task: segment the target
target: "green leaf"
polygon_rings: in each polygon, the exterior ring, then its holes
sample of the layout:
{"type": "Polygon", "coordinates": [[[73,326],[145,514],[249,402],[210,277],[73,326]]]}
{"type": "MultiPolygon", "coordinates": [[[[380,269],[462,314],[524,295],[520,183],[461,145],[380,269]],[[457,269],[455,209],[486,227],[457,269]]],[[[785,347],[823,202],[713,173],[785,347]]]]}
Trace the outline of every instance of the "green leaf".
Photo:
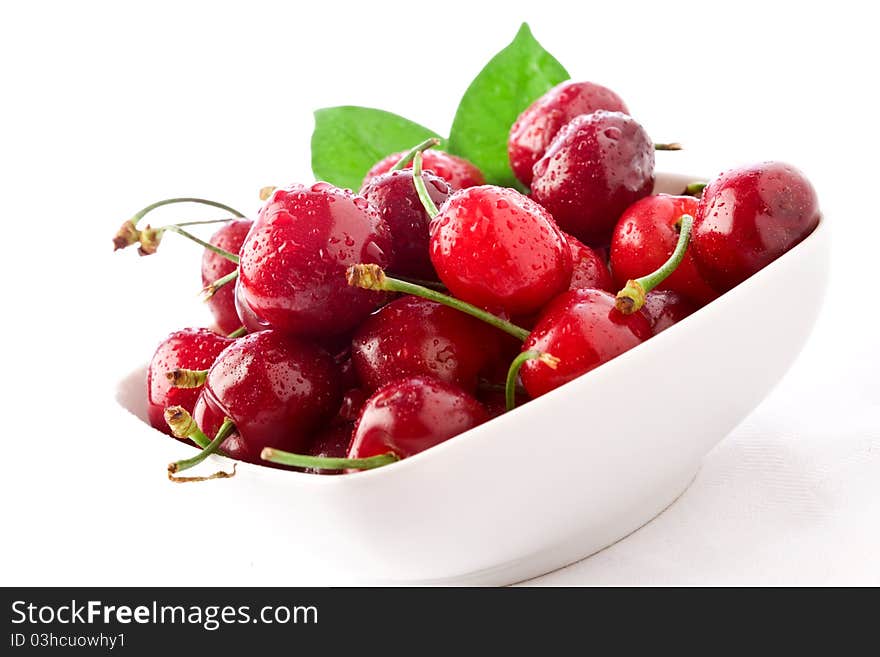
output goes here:
{"type": "Polygon", "coordinates": [[[512,43],[493,57],[472,82],[462,98],[455,115],[449,140],[449,151],[471,161],[481,169],[489,183],[508,186],[519,186],[510,167],[507,152],[507,141],[510,128],[520,114],[527,106],[554,86],[570,78],[565,68],[536,41],[527,24],[523,23],[512,43]]]}
{"type": "Polygon", "coordinates": [[[431,130],[395,114],[377,109],[353,106],[341,106],[320,109],[315,112],[315,127],[311,138],[312,168],[316,178],[338,186],[358,190],[367,171],[378,161],[393,152],[406,150],[426,139],[439,136],[431,130]]]}

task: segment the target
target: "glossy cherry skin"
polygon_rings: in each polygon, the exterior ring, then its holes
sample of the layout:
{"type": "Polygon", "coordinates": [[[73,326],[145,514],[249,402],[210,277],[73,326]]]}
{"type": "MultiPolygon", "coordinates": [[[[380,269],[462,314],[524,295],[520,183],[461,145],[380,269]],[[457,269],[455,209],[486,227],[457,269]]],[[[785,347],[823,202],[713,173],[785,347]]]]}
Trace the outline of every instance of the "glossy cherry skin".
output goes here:
{"type": "MultiPolygon", "coordinates": [[[[683,214],[697,215],[698,199],[688,196],[674,196],[659,194],[641,199],[626,209],[615,227],[612,239],[610,257],[613,276],[618,289],[624,287],[628,280],[640,278],[654,271],[664,264],[676,247],[679,237],[679,231],[676,225],[683,214]]],[[[682,261],[676,269],[657,289],[671,290],[685,296],[701,307],[719,296],[697,270],[693,255],[693,247],[691,244],[682,261]]]]}
{"type": "Polygon", "coordinates": [[[573,236],[564,234],[570,248],[572,259],[572,274],[569,286],[570,290],[586,288],[603,290],[611,292],[615,290],[614,281],[603,257],[595,250],[585,245],[573,236]]]}
{"type": "Polygon", "coordinates": [[[429,376],[455,385],[471,393],[475,390],[479,373],[497,352],[501,332],[453,308],[413,296],[404,296],[379,309],[362,325],[352,341],[352,359],[359,379],[367,390],[373,391],[395,381],[416,376],[429,376]]]}
{"type": "MultiPolygon", "coordinates": [[[[431,220],[418,196],[413,182],[412,169],[377,175],[361,190],[361,194],[375,207],[390,229],[393,241],[393,255],[388,270],[390,274],[426,280],[438,280],[429,256],[429,226],[431,220]]],[[[441,206],[453,191],[446,181],[430,172],[423,172],[422,178],[434,205],[441,206]]]]}
{"type": "Polygon", "coordinates": [[[215,435],[224,417],[229,417],[235,424],[237,432],[223,443],[222,450],[234,458],[259,463],[260,452],[266,446],[300,453],[307,446],[312,432],[323,422],[335,414],[340,404],[339,374],[337,366],[326,352],[313,344],[272,331],[262,331],[241,338],[221,353],[209,371],[207,381],[196,405],[194,419],[208,437],[215,435]]]}
{"type": "MultiPolygon", "coordinates": [[[[423,152],[423,170],[429,170],[447,182],[454,191],[465,188],[485,184],[485,179],[481,171],[473,164],[463,158],[433,149],[429,149],[423,152]]],[[[366,186],[374,177],[389,172],[405,153],[399,152],[389,155],[374,165],[365,176],[362,187],[366,186]]],[[[412,170],[411,164],[403,170],[412,170]]]]}
{"type": "MultiPolygon", "coordinates": [[[[242,324],[235,307],[235,284],[227,284],[219,289],[215,294],[208,299],[208,305],[214,316],[218,329],[224,333],[230,333],[240,328],[242,324]]],[[[209,240],[211,244],[231,253],[238,255],[253,222],[245,219],[231,221],[222,226],[209,240]]],[[[205,249],[202,259],[201,272],[203,286],[207,286],[234,271],[238,265],[210,250],[205,249]]]]}
{"type": "Polygon", "coordinates": [[[348,452],[349,458],[363,458],[391,452],[403,459],[423,451],[483,423],[489,419],[488,413],[476,399],[455,386],[428,377],[417,377],[403,380],[381,388],[366,403],[357,423],[348,452]]]}
{"type": "Polygon", "coordinates": [[[508,152],[510,163],[515,175],[524,185],[529,186],[532,182],[534,164],[543,156],[556,134],[570,121],[577,116],[592,113],[598,110],[614,111],[629,114],[629,111],[621,98],[611,90],[590,82],[580,82],[566,81],[553,88],[529,106],[519,117],[511,128],[508,142],[508,152]]]}
{"type": "Polygon", "coordinates": [[[310,187],[298,186],[276,190],[260,212],[241,250],[240,274],[236,287],[236,300],[239,316],[250,331],[270,328],[293,335],[311,337],[341,334],[354,328],[383,302],[384,294],[347,285],[345,270],[354,263],[374,263],[385,269],[390,262],[392,250],[391,235],[385,222],[364,198],[326,183],[316,183],[310,187]]]}
{"type": "Polygon", "coordinates": [[[552,355],[561,360],[555,370],[537,360],[526,361],[520,372],[523,383],[530,397],[535,398],[552,390],[595,368],[648,339],[653,335],[649,320],[641,311],[626,316],[615,309],[615,295],[599,290],[582,289],[566,292],[551,303],[543,312],[535,328],[523,344],[523,350],[537,350],[552,355]]]}
{"type": "Polygon", "coordinates": [[[442,207],[432,222],[430,236],[431,259],[440,278],[454,296],[481,307],[491,307],[513,315],[524,315],[535,311],[568,287],[572,272],[571,252],[565,238],[548,212],[532,200],[512,189],[493,186],[478,186],[454,193],[442,207]]]}
{"type": "Polygon", "coordinates": [[[697,306],[681,295],[675,292],[667,290],[655,290],[647,293],[642,311],[649,319],[654,335],[659,333],[688,316],[697,310],[697,306]]]}
{"type": "Polygon", "coordinates": [[[561,228],[591,246],[603,246],[609,243],[615,223],[628,206],[651,193],[654,182],[654,145],[641,125],[629,116],[619,112],[598,111],[592,114],[577,116],[560,130],[542,158],[534,165],[532,196],[551,213],[561,228]]]}
{"type": "Polygon", "coordinates": [[[181,406],[192,414],[201,389],[187,389],[173,387],[166,377],[167,373],[178,368],[185,369],[202,370],[210,368],[220,353],[234,341],[205,328],[187,328],[172,333],[160,343],[149,364],[147,375],[148,417],[151,425],[169,435],[173,435],[164,419],[164,410],[171,406],[181,406]]]}
{"type": "Polygon", "coordinates": [[[727,171],[711,182],[703,191],[693,229],[693,248],[697,267],[706,280],[720,293],[730,290],[796,245],[812,232],[818,224],[820,213],[816,193],[812,185],[800,171],[789,165],[777,162],[766,162],[727,171]]]}

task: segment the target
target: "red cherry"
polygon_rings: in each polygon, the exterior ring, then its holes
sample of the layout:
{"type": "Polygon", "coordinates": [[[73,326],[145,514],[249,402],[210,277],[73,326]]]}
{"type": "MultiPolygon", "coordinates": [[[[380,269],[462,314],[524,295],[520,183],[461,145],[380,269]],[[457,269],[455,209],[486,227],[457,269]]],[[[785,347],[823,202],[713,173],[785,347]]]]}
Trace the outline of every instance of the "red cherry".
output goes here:
{"type": "Polygon", "coordinates": [[[347,266],[358,263],[374,263],[386,268],[390,261],[391,239],[387,225],[364,198],[326,183],[316,183],[310,187],[296,186],[275,191],[258,216],[241,250],[240,274],[236,287],[236,299],[240,317],[249,331],[269,327],[289,334],[303,336],[321,336],[344,333],[354,328],[384,301],[382,294],[347,286],[345,275],[347,266]]]}
{"type": "MultiPolygon", "coordinates": [[[[423,170],[430,170],[445,181],[452,187],[452,191],[485,184],[485,179],[481,171],[472,163],[462,158],[434,149],[428,149],[423,152],[423,170]]],[[[374,165],[365,176],[362,187],[366,186],[376,176],[389,172],[406,152],[397,152],[389,155],[374,165]]],[[[403,170],[412,170],[412,163],[403,170]]]]}
{"type": "Polygon", "coordinates": [[[566,292],[553,301],[543,312],[535,328],[523,344],[523,351],[535,351],[550,354],[560,360],[556,370],[538,360],[528,360],[521,368],[522,381],[530,397],[534,398],[552,390],[597,367],[653,336],[647,316],[639,312],[626,316],[615,308],[616,299],[612,294],[599,290],[581,289],[566,292]]]}
{"type": "Polygon", "coordinates": [[[656,290],[648,293],[645,298],[645,303],[642,310],[648,318],[655,335],[688,316],[697,310],[696,306],[686,298],[675,292],[668,290],[656,290]]]}
{"type": "MultiPolygon", "coordinates": [[[[437,276],[429,257],[429,229],[430,219],[414,187],[411,169],[395,171],[373,177],[360,192],[378,211],[389,227],[393,240],[393,257],[387,271],[393,274],[425,280],[436,280],[437,276]]],[[[444,203],[453,190],[446,181],[430,172],[423,172],[422,177],[432,201],[437,205],[444,203]]]]}
{"type": "Polygon", "coordinates": [[[362,388],[350,388],[343,396],[338,415],[341,420],[353,423],[359,415],[368,397],[367,393],[362,388]]]}
{"type": "Polygon", "coordinates": [[[610,292],[615,290],[614,282],[605,260],[600,253],[584,244],[572,236],[563,233],[570,248],[573,266],[571,280],[569,286],[570,290],[586,288],[604,290],[610,292]]]}
{"type": "Polygon", "coordinates": [[[595,83],[566,81],[553,88],[529,106],[519,117],[511,128],[508,143],[508,153],[511,165],[515,175],[524,185],[529,186],[532,182],[534,164],[543,156],[552,140],[563,126],[577,116],[592,113],[598,110],[614,111],[630,114],[622,99],[612,91],[595,83]]]}
{"type": "MultiPolygon", "coordinates": [[[[208,304],[215,318],[218,328],[224,333],[230,333],[239,328],[242,324],[235,307],[234,285],[227,284],[217,290],[208,300],[208,304]]],[[[253,222],[246,219],[230,221],[213,234],[208,242],[230,253],[239,254],[243,243],[253,222]]],[[[207,286],[233,272],[238,267],[234,262],[206,248],[202,258],[201,272],[203,286],[207,286]]]]}
{"type": "Polygon", "coordinates": [[[651,193],[654,182],[654,146],[644,129],[628,115],[618,112],[598,111],[592,114],[577,116],[560,130],[542,158],[535,164],[532,191],[533,197],[551,213],[561,228],[589,245],[602,246],[608,244],[615,224],[623,211],[634,202],[651,193]]]}
{"type": "Polygon", "coordinates": [[[511,315],[526,315],[538,309],[568,286],[571,276],[571,253],[564,237],[549,214],[538,204],[512,189],[493,186],[479,186],[457,192],[449,198],[431,224],[431,259],[442,281],[454,295],[477,306],[498,308],[511,315]]]}
{"type": "MultiPolygon", "coordinates": [[[[618,287],[625,286],[628,280],[641,277],[660,267],[674,251],[679,235],[678,223],[683,213],[696,217],[698,199],[688,196],[674,196],[659,194],[641,199],[626,209],[615,227],[611,247],[611,266],[614,279],[618,287]]],[[[698,272],[690,249],[677,268],[658,288],[677,292],[701,306],[715,299],[718,295],[698,272]]]]}
{"type": "Polygon", "coordinates": [[[148,416],[151,426],[172,436],[164,417],[164,409],[173,406],[182,406],[187,412],[192,413],[200,392],[198,388],[179,388],[172,386],[166,375],[176,369],[204,370],[209,368],[223,350],[234,341],[207,329],[201,328],[186,328],[172,333],[161,342],[151,360],[147,374],[148,416]]]}
{"type": "Polygon", "coordinates": [[[497,351],[497,344],[502,334],[476,319],[444,305],[412,296],[405,296],[390,303],[372,315],[356,333],[352,343],[352,359],[359,378],[367,390],[373,391],[395,381],[416,376],[429,376],[458,386],[471,393],[476,387],[478,374],[497,351]]]}
{"type": "Polygon", "coordinates": [[[818,225],[819,213],[818,201],[814,188],[800,171],[789,165],[776,162],[766,162],[727,171],[714,180],[704,189],[695,218],[693,242],[694,257],[699,271],[718,292],[728,291],[799,243],[818,225]]]}
{"type": "Polygon", "coordinates": [[[406,458],[423,451],[485,422],[489,419],[487,412],[477,400],[455,386],[428,377],[415,377],[387,385],[375,393],[367,402],[357,423],[348,452],[348,458],[363,458],[392,452],[399,458],[406,458]]]}
{"type": "Polygon", "coordinates": [[[297,450],[305,447],[312,432],[320,423],[333,415],[339,407],[340,397],[338,367],[320,347],[270,330],[251,334],[237,340],[219,355],[208,373],[206,383],[196,405],[193,416],[197,424],[207,436],[215,436],[224,417],[229,417],[235,424],[236,432],[223,443],[222,450],[234,458],[259,463],[259,454],[264,447],[297,450]]]}

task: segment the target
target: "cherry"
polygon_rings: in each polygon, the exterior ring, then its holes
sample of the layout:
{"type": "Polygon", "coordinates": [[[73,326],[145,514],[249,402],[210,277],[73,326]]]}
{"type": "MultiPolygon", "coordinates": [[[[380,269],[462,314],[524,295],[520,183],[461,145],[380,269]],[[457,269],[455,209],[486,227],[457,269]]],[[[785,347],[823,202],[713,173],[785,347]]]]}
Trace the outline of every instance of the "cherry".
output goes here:
{"type": "Polygon", "coordinates": [[[719,293],[728,291],[799,243],[818,225],[819,213],[818,201],[814,188],[800,171],[789,165],[777,162],[766,162],[727,171],[707,185],[700,200],[694,227],[694,256],[698,270],[719,293]]]}
{"type": "Polygon", "coordinates": [[[426,377],[414,377],[387,385],[375,393],[366,403],[358,421],[348,451],[348,458],[364,458],[391,453],[402,459],[414,455],[483,423],[489,419],[488,413],[478,401],[457,387],[438,380],[426,377]]]}
{"type": "Polygon", "coordinates": [[[521,374],[522,381],[530,397],[535,398],[568,382],[621,354],[651,337],[653,332],[645,314],[638,312],[626,316],[617,309],[615,296],[605,291],[591,289],[579,289],[566,292],[553,301],[543,312],[535,328],[523,344],[523,351],[534,351],[552,355],[559,361],[556,368],[539,359],[528,360],[522,365],[521,374]]]}
{"type": "Polygon", "coordinates": [[[688,316],[697,310],[696,306],[686,298],[675,292],[668,290],[655,290],[646,295],[643,311],[648,318],[655,335],[688,316]]]}
{"type": "Polygon", "coordinates": [[[571,280],[569,286],[570,290],[586,288],[605,290],[610,292],[614,290],[614,282],[605,260],[597,251],[589,247],[570,235],[563,233],[570,248],[573,266],[571,280]]]}
{"type": "Polygon", "coordinates": [[[569,285],[572,269],[571,252],[565,238],[548,212],[536,203],[513,189],[493,186],[478,186],[453,193],[432,221],[430,235],[431,259],[441,280],[455,296],[477,306],[497,308],[511,315],[525,315],[537,310],[569,285]]]}
{"type": "MultiPolygon", "coordinates": [[[[434,149],[424,150],[423,157],[423,169],[429,170],[447,182],[454,191],[465,188],[485,184],[485,179],[481,171],[472,163],[462,158],[434,149]]],[[[402,157],[406,156],[408,152],[397,152],[389,155],[374,165],[365,176],[362,187],[366,187],[374,177],[391,171],[402,157]]],[[[411,169],[411,165],[405,168],[411,169]]]]}
{"type": "Polygon", "coordinates": [[[339,418],[345,421],[352,422],[356,420],[368,397],[367,393],[361,388],[351,388],[343,395],[342,400],[338,414],[339,418]]]}
{"type": "Polygon", "coordinates": [[[614,226],[621,214],[629,205],[651,193],[654,182],[654,146],[642,126],[629,116],[619,112],[599,111],[576,117],[561,129],[534,168],[532,196],[549,211],[561,228],[591,246],[608,245],[614,226]]]}
{"type": "Polygon", "coordinates": [[[515,175],[525,186],[532,184],[534,164],[543,156],[552,140],[563,126],[579,115],[590,114],[598,110],[606,110],[630,114],[622,99],[612,91],[595,83],[566,81],[556,86],[534,102],[521,114],[511,128],[508,143],[508,152],[511,165],[515,175]]]}
{"type": "MultiPolygon", "coordinates": [[[[429,258],[429,228],[430,218],[420,200],[413,184],[411,171],[400,170],[374,176],[361,190],[361,194],[375,207],[390,229],[393,240],[393,255],[388,270],[393,274],[425,280],[436,280],[437,276],[429,258]]],[[[432,201],[437,205],[443,204],[451,193],[451,188],[445,180],[429,171],[421,174],[432,201]]]]}
{"type": "Polygon", "coordinates": [[[398,380],[415,376],[430,376],[473,392],[476,387],[478,375],[497,350],[496,345],[501,334],[479,321],[445,305],[412,296],[404,296],[383,307],[366,320],[355,335],[352,344],[352,359],[360,381],[371,391],[398,380]]]}
{"type": "Polygon", "coordinates": [[[317,183],[309,187],[297,185],[275,191],[260,212],[241,250],[240,276],[236,286],[236,302],[240,317],[250,331],[271,327],[289,334],[303,336],[323,336],[344,333],[354,328],[383,302],[383,295],[346,286],[345,271],[349,265],[364,262],[388,266],[391,253],[391,238],[387,225],[364,198],[326,183],[317,183]]]}
{"type": "MultiPolygon", "coordinates": [[[[242,323],[238,316],[235,306],[234,286],[226,284],[211,292],[207,302],[214,316],[218,328],[225,333],[231,333],[240,327],[242,323]]],[[[238,254],[253,223],[250,219],[231,220],[213,234],[209,241],[213,245],[229,253],[238,254]]],[[[238,268],[236,264],[214,251],[206,249],[203,254],[201,267],[202,283],[208,289],[215,283],[234,274],[238,268]]]]}
{"type": "Polygon", "coordinates": [[[236,430],[222,445],[222,450],[231,457],[258,463],[260,451],[265,447],[300,449],[305,447],[313,430],[337,411],[340,403],[339,375],[337,366],[322,349],[307,342],[272,331],[263,331],[240,338],[222,352],[208,372],[204,388],[195,407],[194,418],[199,428],[207,435],[215,435],[224,417],[231,418],[236,430]]]}
{"type": "MultiPolygon", "coordinates": [[[[618,286],[624,286],[629,279],[635,279],[656,269],[668,259],[677,244],[679,236],[679,221],[683,214],[696,216],[698,199],[688,196],[674,196],[659,194],[641,199],[626,209],[615,227],[612,239],[610,256],[613,276],[618,286]]],[[[658,289],[672,290],[690,299],[701,307],[718,296],[697,270],[692,253],[688,252],[674,272],[660,285],[658,289]]]]}
{"type": "Polygon", "coordinates": [[[148,413],[149,422],[153,427],[171,435],[171,432],[164,418],[165,409],[172,406],[180,406],[191,413],[195,406],[200,391],[195,388],[187,389],[174,387],[167,377],[168,373],[178,369],[202,370],[210,367],[222,351],[234,341],[205,328],[187,328],[172,333],[160,343],[149,364],[147,375],[148,413]]]}

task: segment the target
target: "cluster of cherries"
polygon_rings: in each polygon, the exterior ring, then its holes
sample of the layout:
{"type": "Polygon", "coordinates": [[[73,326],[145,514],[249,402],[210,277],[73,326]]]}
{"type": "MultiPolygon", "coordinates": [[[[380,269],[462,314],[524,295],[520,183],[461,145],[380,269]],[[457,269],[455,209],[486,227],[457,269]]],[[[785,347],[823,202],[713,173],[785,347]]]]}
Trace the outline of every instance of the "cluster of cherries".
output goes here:
{"type": "Polygon", "coordinates": [[[126,223],[114,239],[117,248],[138,244],[142,253],[154,253],[164,231],[178,232],[205,245],[201,274],[219,332],[195,327],[174,332],[159,345],[147,372],[151,424],[204,448],[196,457],[170,465],[173,475],[218,451],[239,460],[325,472],[360,471],[411,456],[478,425],[524,401],[543,395],[643,342],[729,290],[803,240],[819,222],[816,194],[804,176],[791,166],[771,162],[730,170],[707,184],[693,184],[679,196],[654,194],[654,149],[675,147],[654,144],[617,95],[593,82],[565,82],[525,109],[510,131],[508,150],[513,172],[530,193],[485,184],[480,170],[463,159],[432,148],[435,139],[384,159],[369,170],[359,195],[324,182],[267,190],[265,204],[253,222],[224,205],[199,199],[171,199],[147,207],[126,223]],[[235,213],[207,243],[187,233],[186,224],[140,228],[136,224],[153,208],[184,200],[208,203],[235,213]]]}

